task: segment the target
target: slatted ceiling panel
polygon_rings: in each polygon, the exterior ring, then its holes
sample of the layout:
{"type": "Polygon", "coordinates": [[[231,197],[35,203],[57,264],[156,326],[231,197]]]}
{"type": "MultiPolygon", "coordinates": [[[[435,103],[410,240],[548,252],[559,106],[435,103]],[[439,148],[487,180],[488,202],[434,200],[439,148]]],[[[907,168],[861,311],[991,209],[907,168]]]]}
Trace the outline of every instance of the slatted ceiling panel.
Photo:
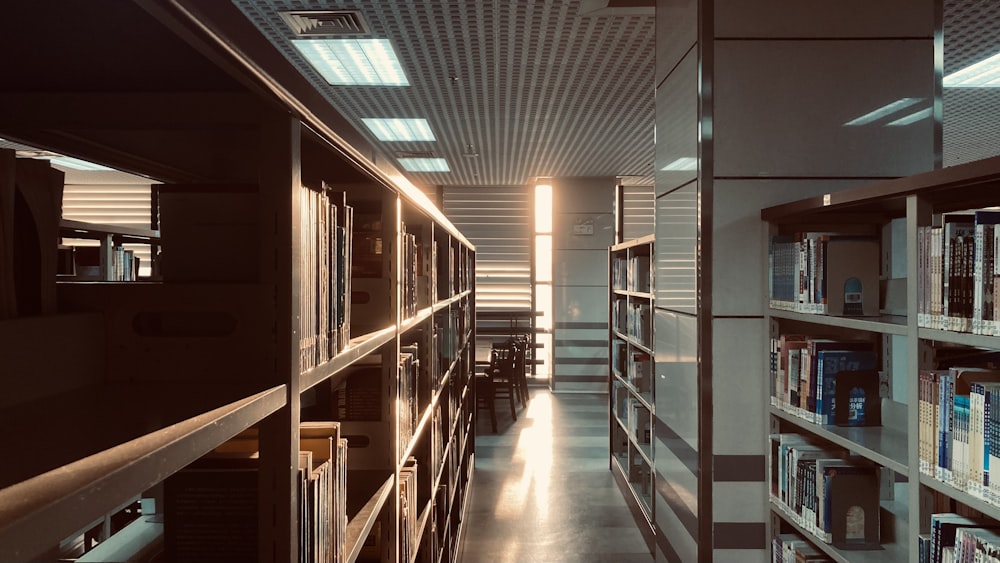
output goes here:
{"type": "MultiPolygon", "coordinates": [[[[1000,154],[1000,124],[997,119],[1000,115],[1000,88],[945,88],[943,96],[943,114],[944,166],[951,166],[1000,154]]],[[[946,75],[1000,52],[1000,3],[995,0],[946,0],[944,4],[944,36],[945,52],[944,63],[946,75]]]]}
{"type": "Polygon", "coordinates": [[[470,187],[446,187],[443,192],[443,210],[452,222],[476,247],[476,276],[477,310],[531,310],[531,222],[531,204],[530,191],[523,186],[498,188],[470,187]]]}
{"type": "Polygon", "coordinates": [[[623,210],[623,240],[630,240],[653,234],[655,226],[655,194],[653,186],[633,185],[626,185],[622,187],[623,210]]]}
{"type": "Polygon", "coordinates": [[[438,140],[433,143],[382,143],[369,139],[390,155],[399,150],[429,150],[448,160],[451,173],[411,173],[409,177],[416,185],[524,185],[536,176],[641,176],[652,185],[655,24],[652,15],[597,16],[581,14],[580,0],[556,2],[538,0],[418,2],[263,0],[233,0],[235,5],[290,59],[331,103],[366,136],[371,134],[359,125],[362,117],[420,117],[427,118],[438,140]],[[359,9],[373,37],[390,38],[411,84],[404,88],[357,88],[328,86],[288,43],[294,32],[279,16],[280,11],[307,9],[359,9]],[[470,143],[480,155],[477,159],[463,156],[470,143]]]}

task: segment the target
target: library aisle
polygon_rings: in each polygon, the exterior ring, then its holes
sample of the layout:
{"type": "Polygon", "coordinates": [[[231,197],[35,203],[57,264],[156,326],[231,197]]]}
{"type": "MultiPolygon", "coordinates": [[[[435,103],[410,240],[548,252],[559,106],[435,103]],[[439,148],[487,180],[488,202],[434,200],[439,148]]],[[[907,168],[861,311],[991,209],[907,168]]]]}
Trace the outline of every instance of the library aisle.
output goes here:
{"type": "Polygon", "coordinates": [[[476,463],[460,563],[652,563],[652,558],[609,468],[608,453],[607,396],[592,394],[552,394],[547,389],[532,388],[527,410],[518,410],[518,419],[512,423],[506,409],[498,408],[498,434],[491,433],[488,417],[480,416],[476,446],[476,463]]]}

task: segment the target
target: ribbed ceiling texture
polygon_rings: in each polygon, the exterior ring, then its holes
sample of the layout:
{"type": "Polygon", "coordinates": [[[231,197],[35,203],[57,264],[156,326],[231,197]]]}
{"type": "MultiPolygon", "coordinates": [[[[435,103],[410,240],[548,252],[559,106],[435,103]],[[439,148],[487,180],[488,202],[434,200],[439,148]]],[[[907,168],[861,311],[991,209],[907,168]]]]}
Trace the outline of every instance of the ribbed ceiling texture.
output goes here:
{"type": "Polygon", "coordinates": [[[420,2],[261,0],[235,0],[236,5],[291,59],[342,114],[355,124],[367,117],[427,118],[437,138],[436,142],[394,142],[385,146],[386,155],[419,150],[447,159],[451,173],[413,173],[410,178],[419,185],[489,186],[522,185],[537,176],[638,176],[637,182],[652,183],[655,31],[653,15],[601,15],[600,11],[581,15],[583,1],[488,1],[474,0],[420,2]],[[287,42],[295,36],[277,13],[290,10],[359,10],[374,37],[391,39],[411,83],[407,88],[329,86],[287,42]]]}
{"type": "MultiPolygon", "coordinates": [[[[945,88],[943,96],[943,126],[944,166],[950,166],[1000,154],[1000,88],[945,88]]],[[[945,75],[1000,52],[1000,3],[996,0],[946,0],[944,4],[944,55],[945,75]]]]}
{"type": "MultiPolygon", "coordinates": [[[[652,0],[456,0],[390,1],[368,0],[232,0],[302,71],[331,104],[390,156],[437,156],[447,159],[451,173],[410,173],[411,181],[422,186],[521,186],[540,176],[623,176],[626,184],[651,185],[653,174],[654,73],[655,19],[650,9],[594,9],[598,6],[653,4],[652,0]],[[329,86],[290,45],[297,32],[362,33],[391,40],[410,81],[410,87],[329,86]],[[426,117],[437,141],[379,143],[360,123],[366,117],[426,117]],[[347,12],[319,18],[289,18],[286,12],[319,10],[347,12]]],[[[943,99],[943,147],[945,167],[1000,154],[1000,88],[946,88],[943,99]]],[[[945,74],[1000,52],[1000,0],[944,0],[945,74]]]]}

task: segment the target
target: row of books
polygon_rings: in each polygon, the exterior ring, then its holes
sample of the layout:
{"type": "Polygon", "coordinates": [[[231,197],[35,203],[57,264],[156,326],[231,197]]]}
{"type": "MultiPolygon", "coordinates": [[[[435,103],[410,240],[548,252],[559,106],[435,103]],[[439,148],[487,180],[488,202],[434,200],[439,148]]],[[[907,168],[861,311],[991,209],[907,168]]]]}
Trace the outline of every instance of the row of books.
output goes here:
{"type": "Polygon", "coordinates": [[[58,250],[59,261],[57,273],[62,276],[68,276],[76,280],[97,281],[135,281],[139,279],[140,263],[140,257],[136,255],[135,249],[113,244],[109,237],[100,242],[97,246],[60,246],[58,250]]]}
{"type": "Polygon", "coordinates": [[[647,254],[634,254],[627,257],[619,254],[614,256],[611,263],[612,288],[642,293],[651,293],[651,257],[647,254]]]}
{"type": "Polygon", "coordinates": [[[345,193],[332,190],[324,183],[318,191],[304,186],[300,203],[300,240],[301,246],[300,263],[300,369],[304,371],[328,361],[348,345],[350,337],[350,307],[353,217],[353,209],[347,205],[345,193]]]}
{"type": "Polygon", "coordinates": [[[404,447],[409,444],[413,437],[419,422],[420,412],[420,407],[418,399],[419,374],[420,370],[419,348],[417,342],[407,346],[401,346],[399,352],[396,407],[397,417],[398,443],[404,447]]]}
{"type": "Polygon", "coordinates": [[[636,349],[630,349],[626,342],[616,338],[611,345],[611,364],[615,373],[627,381],[640,393],[650,393],[652,384],[653,361],[650,353],[636,349]]]}
{"type": "Polygon", "coordinates": [[[1000,480],[995,477],[996,468],[1000,466],[1000,370],[972,367],[953,367],[947,369],[921,370],[918,375],[918,411],[920,471],[989,503],[1000,505],[1000,480]],[[991,479],[991,466],[994,474],[991,479]]]}
{"type": "Polygon", "coordinates": [[[434,249],[437,271],[437,283],[438,299],[446,299],[451,296],[471,288],[471,275],[472,269],[471,258],[464,253],[461,247],[451,243],[447,237],[443,237],[434,249]]]}
{"type": "Polygon", "coordinates": [[[1000,560],[1000,523],[986,518],[967,516],[952,512],[931,514],[930,533],[919,536],[918,547],[918,562],[923,563],[994,563],[1000,560]]]}
{"type": "Polygon", "coordinates": [[[404,230],[401,234],[401,240],[400,249],[402,261],[401,290],[400,316],[405,319],[415,315],[419,306],[418,285],[419,271],[421,260],[416,235],[405,231],[405,225],[404,230]]]}
{"type": "Polygon", "coordinates": [[[1000,267],[995,258],[1000,240],[1000,231],[994,227],[1000,222],[1000,210],[979,210],[971,213],[944,214],[940,225],[922,226],[917,230],[918,266],[918,323],[920,327],[996,336],[1000,335],[1000,300],[996,294],[1000,289],[995,280],[1000,276],[1000,267]]]}
{"type": "Polygon", "coordinates": [[[650,444],[652,436],[652,421],[651,414],[647,407],[640,402],[621,382],[616,380],[613,384],[614,402],[614,413],[638,444],[650,444]]]}
{"type": "Polygon", "coordinates": [[[399,538],[398,547],[399,561],[408,562],[413,561],[419,547],[419,517],[420,509],[418,505],[417,490],[417,459],[410,457],[400,470],[398,487],[399,501],[398,509],[399,521],[399,538]]]}
{"type": "Polygon", "coordinates": [[[639,343],[649,347],[652,337],[652,308],[648,302],[631,302],[623,298],[615,298],[612,304],[615,327],[619,332],[628,336],[639,343]]]}
{"type": "Polygon", "coordinates": [[[466,313],[455,309],[438,312],[435,318],[435,330],[438,346],[439,364],[441,371],[436,379],[440,380],[445,370],[449,369],[465,342],[465,338],[468,325],[468,317],[466,313]]]}
{"type": "MultiPolygon", "coordinates": [[[[177,563],[209,561],[258,561],[259,500],[259,442],[257,430],[251,427],[164,481],[164,547],[167,560],[177,563]]],[[[346,563],[347,495],[347,439],[341,438],[339,422],[304,422],[300,425],[298,503],[301,542],[299,557],[301,563],[346,563]]]]}
{"type": "Polygon", "coordinates": [[[824,554],[813,544],[800,534],[793,532],[776,534],[772,539],[772,563],[824,563],[833,561],[824,554]]]}
{"type": "Polygon", "coordinates": [[[781,433],[770,436],[771,444],[771,499],[787,516],[819,541],[829,544],[856,549],[876,549],[880,542],[880,485],[882,468],[864,459],[851,455],[845,450],[817,442],[810,437],[794,433],[781,433]]]}
{"type": "Polygon", "coordinates": [[[772,405],[798,417],[816,424],[838,424],[848,426],[880,425],[881,420],[880,411],[878,361],[874,343],[867,340],[847,340],[815,337],[799,334],[783,334],[770,340],[769,360],[770,396],[772,405]]]}
{"type": "Polygon", "coordinates": [[[879,279],[880,249],[879,240],[873,237],[845,235],[825,232],[801,232],[790,235],[771,236],[769,248],[769,295],[771,308],[811,314],[842,316],[875,316],[879,314],[880,289],[879,279]]]}

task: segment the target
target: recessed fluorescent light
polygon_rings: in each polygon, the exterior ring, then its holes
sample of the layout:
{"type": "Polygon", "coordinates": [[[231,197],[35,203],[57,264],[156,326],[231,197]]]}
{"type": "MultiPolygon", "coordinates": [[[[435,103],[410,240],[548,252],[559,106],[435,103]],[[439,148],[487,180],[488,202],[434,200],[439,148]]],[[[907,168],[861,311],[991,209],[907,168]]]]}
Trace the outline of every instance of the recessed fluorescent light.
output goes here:
{"type": "Polygon", "coordinates": [[[71,157],[63,156],[56,156],[54,157],[46,157],[52,165],[84,171],[109,171],[114,169],[108,167],[71,157]]]}
{"type": "Polygon", "coordinates": [[[957,71],[943,78],[943,87],[1000,87],[1000,52],[984,60],[957,71]]]}
{"type": "Polygon", "coordinates": [[[408,86],[409,84],[401,65],[388,39],[356,39],[341,38],[337,39],[293,39],[292,43],[330,85],[408,86]]]}
{"type": "Polygon", "coordinates": [[[414,172],[450,172],[450,168],[445,158],[401,158],[397,160],[407,171],[414,172]]]}
{"type": "Polygon", "coordinates": [[[844,126],[859,126],[868,124],[893,114],[922,101],[923,98],[902,98],[845,123],[844,126]]]}
{"type": "Polygon", "coordinates": [[[693,157],[681,157],[660,169],[663,171],[689,171],[697,169],[698,159],[693,157]]]}
{"type": "Polygon", "coordinates": [[[425,119],[379,118],[362,118],[363,122],[373,134],[381,141],[435,141],[435,137],[429,125],[425,119]]]}
{"type": "Polygon", "coordinates": [[[927,108],[888,123],[887,126],[902,126],[911,124],[924,119],[932,117],[932,108],[927,108]]]}

